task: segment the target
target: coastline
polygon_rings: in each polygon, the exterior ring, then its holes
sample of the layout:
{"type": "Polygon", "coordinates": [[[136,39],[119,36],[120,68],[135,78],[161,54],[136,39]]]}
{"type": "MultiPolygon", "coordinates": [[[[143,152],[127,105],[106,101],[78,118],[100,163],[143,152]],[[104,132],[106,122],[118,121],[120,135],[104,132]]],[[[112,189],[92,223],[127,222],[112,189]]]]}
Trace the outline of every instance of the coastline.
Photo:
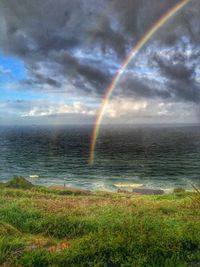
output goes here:
{"type": "Polygon", "coordinates": [[[168,194],[173,193],[174,190],[189,192],[191,192],[194,183],[190,182],[189,181],[187,185],[177,184],[174,185],[170,183],[168,185],[167,183],[161,184],[145,183],[145,181],[130,182],[129,181],[125,182],[115,182],[111,183],[102,178],[102,182],[93,180],[89,183],[84,184],[81,182],[80,184],[76,182],[64,180],[63,181],[54,179],[51,181],[49,178],[48,182],[44,181],[43,183],[43,178],[37,175],[33,175],[31,176],[25,176],[25,180],[26,179],[35,185],[38,186],[55,189],[65,190],[74,192],[79,191],[85,192],[91,191],[89,192],[97,191],[108,192],[112,193],[116,192],[121,193],[129,193],[145,195],[157,195],[168,194]]]}
{"type": "MultiPolygon", "coordinates": [[[[145,188],[135,187],[134,189],[130,190],[129,190],[125,188],[119,188],[114,191],[110,191],[113,193],[124,193],[129,194],[146,195],[162,195],[166,193],[164,190],[160,189],[145,188]]],[[[69,187],[58,185],[52,185],[47,187],[49,188],[47,189],[57,190],[68,191],[74,193],[88,193],[96,191],[97,190],[90,190],[79,188],[69,187]]],[[[108,192],[109,191],[103,190],[100,191],[104,192],[108,192]]]]}
{"type": "MultiPolygon", "coordinates": [[[[13,179],[18,178],[24,180],[28,181],[33,186],[49,190],[54,190],[60,191],[67,192],[71,194],[88,194],[97,192],[108,193],[114,193],[132,195],[166,195],[170,194],[174,192],[192,192],[194,188],[192,184],[190,188],[185,188],[180,186],[168,188],[154,187],[143,184],[132,184],[128,183],[126,184],[122,183],[114,184],[113,184],[112,188],[111,186],[107,188],[105,187],[100,187],[89,189],[87,188],[68,185],[67,183],[60,184],[54,183],[45,185],[45,184],[38,183],[39,179],[39,176],[33,178],[27,177],[29,178],[25,178],[20,176],[13,176],[13,179]]],[[[5,185],[9,184],[12,180],[11,178],[11,180],[5,181],[0,183],[1,185],[5,185]]]]}

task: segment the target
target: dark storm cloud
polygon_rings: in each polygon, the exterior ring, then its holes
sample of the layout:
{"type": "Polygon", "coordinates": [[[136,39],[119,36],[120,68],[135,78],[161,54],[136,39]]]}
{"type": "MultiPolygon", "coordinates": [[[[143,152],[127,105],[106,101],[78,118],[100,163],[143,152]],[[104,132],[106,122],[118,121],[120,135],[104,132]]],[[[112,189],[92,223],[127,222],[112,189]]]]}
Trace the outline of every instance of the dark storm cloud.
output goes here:
{"type": "Polygon", "coordinates": [[[99,67],[96,63],[92,62],[87,63],[81,62],[81,60],[75,57],[74,57],[68,53],[61,51],[61,53],[57,54],[56,52],[52,57],[54,58],[55,62],[59,64],[59,71],[63,73],[63,75],[65,75],[67,69],[67,73],[70,74],[69,77],[72,80],[77,79],[77,73],[82,76],[86,78],[86,80],[90,81],[90,83],[98,85],[99,83],[99,86],[109,82],[109,75],[108,71],[103,70],[103,68],[99,68],[100,64],[99,67]]]}
{"type": "Polygon", "coordinates": [[[196,83],[191,80],[181,79],[174,79],[166,80],[165,84],[160,85],[160,84],[150,80],[146,79],[142,80],[135,78],[129,78],[124,81],[121,82],[121,86],[123,89],[122,93],[121,91],[121,96],[123,96],[125,91],[127,96],[137,98],[143,97],[150,98],[159,98],[167,100],[180,101],[199,103],[200,101],[200,89],[199,84],[196,83]]]}
{"type": "Polygon", "coordinates": [[[90,36],[91,41],[95,43],[95,44],[99,44],[103,52],[105,53],[107,49],[108,48],[112,47],[116,52],[118,56],[124,57],[126,48],[125,45],[126,45],[126,41],[125,38],[122,33],[114,31],[112,28],[111,24],[111,20],[107,18],[103,17],[99,20],[101,21],[100,24],[95,27],[88,32],[90,36]]]}
{"type": "Polygon", "coordinates": [[[32,86],[37,85],[46,84],[53,87],[58,88],[62,87],[61,86],[61,83],[56,80],[52,78],[44,77],[43,75],[39,74],[35,74],[33,73],[34,78],[26,80],[23,81],[22,84],[24,83],[24,84],[32,86]]]}
{"type": "Polygon", "coordinates": [[[167,99],[165,100],[181,101],[199,103],[200,101],[200,71],[199,67],[200,57],[198,49],[196,50],[189,50],[189,48],[185,50],[179,47],[179,51],[177,47],[173,52],[170,48],[162,50],[162,49],[157,52],[152,53],[148,60],[150,61],[149,65],[150,69],[155,71],[155,73],[149,76],[144,73],[140,74],[136,73],[129,73],[124,76],[120,83],[121,92],[119,89],[119,93],[123,95],[125,91],[127,95],[135,97],[158,98],[167,99]]]}
{"type": "MultiPolygon", "coordinates": [[[[61,66],[63,68],[66,76],[72,72],[70,68],[75,72],[74,75],[80,75],[91,81],[95,80],[103,84],[104,80],[104,76],[101,70],[96,70],[92,65],[80,63],[79,58],[73,56],[73,49],[87,49],[88,53],[93,51],[88,49],[92,46],[90,41],[96,42],[96,39],[101,39],[102,43],[116,44],[119,38],[111,38],[107,41],[109,34],[119,36],[109,29],[109,33],[103,34],[104,30],[98,28],[101,23],[108,31],[107,25],[103,24],[104,17],[100,16],[96,11],[88,8],[89,4],[83,1],[77,1],[60,0],[57,2],[48,0],[42,1],[35,0],[33,1],[20,0],[16,1],[12,0],[0,2],[1,26],[1,47],[4,52],[17,56],[24,60],[35,79],[39,75],[35,75],[35,69],[38,69],[38,65],[42,64],[46,65],[50,63],[58,62],[60,51],[64,56],[63,61],[60,61],[60,65],[54,65],[54,72],[59,71],[61,66]],[[93,27],[94,22],[98,24],[93,27]],[[95,36],[95,29],[98,37],[95,36]],[[102,36],[100,33],[102,30],[102,36]]],[[[45,80],[38,77],[37,82],[42,84],[49,81],[48,76],[45,80]]],[[[56,88],[59,84],[50,82],[56,88]]],[[[99,5],[95,3],[93,6],[94,10],[99,5]]]]}
{"type": "MultiPolygon", "coordinates": [[[[111,61],[119,65],[139,38],[172,6],[180,1],[170,0],[102,0],[98,1],[94,0],[60,0],[56,1],[50,0],[34,0],[30,1],[24,0],[0,0],[0,46],[4,53],[20,58],[24,61],[30,77],[22,83],[36,89],[47,85],[52,88],[59,91],[64,84],[71,84],[76,86],[79,93],[94,93],[98,95],[102,95],[113,77],[114,71],[111,66],[111,61]]],[[[197,79],[197,71],[199,56],[197,49],[199,45],[200,27],[199,19],[200,1],[194,0],[166,26],[164,31],[159,31],[154,38],[154,42],[148,43],[151,48],[156,42],[157,50],[150,49],[151,55],[146,49],[141,52],[149,58],[149,68],[156,68],[161,80],[165,80],[165,85],[156,83],[148,79],[129,77],[123,80],[124,94],[130,95],[131,89],[134,95],[150,97],[179,98],[185,101],[199,101],[199,85],[197,79]],[[161,48],[166,47],[172,50],[176,49],[176,44],[179,45],[179,50],[186,53],[189,46],[194,47],[189,59],[178,54],[165,57],[156,52],[161,48]],[[187,45],[181,40],[184,36],[188,41],[187,45]]],[[[132,65],[133,70],[138,66],[132,65]]]]}
{"type": "Polygon", "coordinates": [[[187,66],[185,62],[181,58],[176,61],[175,63],[171,57],[170,60],[164,60],[160,57],[155,57],[155,59],[164,75],[168,76],[171,79],[186,80],[184,81],[192,80],[194,73],[195,66],[187,66]]]}
{"type": "Polygon", "coordinates": [[[166,79],[165,85],[168,89],[173,97],[187,101],[200,102],[200,84],[197,79],[200,73],[198,71],[200,59],[200,54],[198,49],[194,49],[188,53],[189,49],[182,47],[181,51],[176,51],[175,53],[171,53],[170,57],[167,58],[163,56],[154,55],[154,61],[157,65],[162,74],[166,79]]]}
{"type": "Polygon", "coordinates": [[[170,91],[169,91],[164,88],[160,88],[158,84],[156,84],[150,80],[148,79],[139,79],[136,77],[131,77],[123,79],[120,85],[122,89],[121,95],[123,96],[124,92],[126,92],[127,96],[136,98],[141,97],[145,97],[150,98],[159,97],[164,99],[168,99],[172,96],[171,95],[170,91]]]}
{"type": "Polygon", "coordinates": [[[167,1],[163,0],[157,1],[159,0],[153,0],[149,1],[145,0],[127,0],[123,1],[111,0],[112,4],[117,12],[117,15],[124,30],[128,33],[134,36],[138,36],[142,34],[149,29],[149,27],[155,23],[158,19],[160,17],[166,12],[166,10],[170,8],[180,1],[176,0],[169,0],[167,1]]]}

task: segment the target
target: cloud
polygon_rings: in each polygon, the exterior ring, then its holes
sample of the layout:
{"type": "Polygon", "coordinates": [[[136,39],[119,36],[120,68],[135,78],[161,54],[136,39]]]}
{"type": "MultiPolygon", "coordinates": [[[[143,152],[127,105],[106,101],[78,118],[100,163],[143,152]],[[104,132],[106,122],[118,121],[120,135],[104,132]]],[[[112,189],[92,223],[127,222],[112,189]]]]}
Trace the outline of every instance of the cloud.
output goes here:
{"type": "Polygon", "coordinates": [[[27,85],[33,87],[35,87],[42,84],[50,86],[50,87],[59,88],[61,87],[61,83],[58,81],[52,78],[43,76],[44,75],[35,73],[32,78],[27,80],[23,80],[23,82],[21,82],[21,86],[22,84],[27,85]]]}
{"type": "Polygon", "coordinates": [[[139,123],[143,122],[144,123],[173,123],[178,121],[183,123],[192,122],[199,122],[197,114],[198,109],[198,105],[196,105],[189,103],[163,101],[163,99],[159,99],[147,101],[145,99],[141,100],[132,100],[124,98],[125,99],[116,99],[111,101],[106,110],[104,116],[104,123],[121,123],[119,124],[139,123]]]}
{"type": "MultiPolygon", "coordinates": [[[[138,40],[158,19],[167,10],[175,4],[174,1],[164,1],[152,0],[151,2],[143,0],[131,0],[118,1],[112,0],[108,1],[80,0],[71,1],[67,0],[60,0],[57,2],[45,0],[41,2],[38,0],[33,1],[19,0],[2,0],[0,4],[1,25],[0,30],[1,37],[0,46],[4,52],[18,57],[24,61],[29,72],[30,78],[25,84],[33,87],[40,88],[46,84],[53,88],[59,89],[62,83],[69,81],[77,87],[81,87],[90,93],[92,90],[99,94],[103,93],[111,80],[113,71],[104,58],[108,58],[119,63],[124,59],[130,49],[138,40]],[[101,64],[94,59],[97,54],[101,56],[101,64]],[[77,55],[77,51],[81,51],[83,56],[80,59],[77,55]],[[88,54],[94,55],[90,60],[86,59],[88,54]],[[42,69],[46,69],[45,74],[42,69]]],[[[195,0],[191,7],[186,8],[174,21],[174,29],[167,32],[164,28],[165,36],[157,34],[157,38],[161,43],[173,37],[175,42],[185,33],[185,26],[187,23],[188,35],[192,38],[196,35],[193,30],[192,23],[196,22],[198,18],[194,8],[200,5],[195,0]],[[194,14],[193,18],[189,17],[188,10],[190,8],[194,14]],[[179,31],[179,38],[174,36],[175,31],[179,31]]],[[[158,67],[163,68],[160,64],[158,67]]]]}
{"type": "Polygon", "coordinates": [[[82,106],[80,102],[76,102],[70,105],[64,104],[57,105],[49,103],[50,104],[43,103],[43,105],[40,104],[42,103],[34,103],[38,105],[32,107],[30,110],[21,114],[21,117],[37,117],[54,116],[59,115],[72,114],[70,115],[76,114],[90,116],[94,116],[96,115],[96,111],[92,110],[89,108],[83,105],[82,106]]]}
{"type": "MultiPolygon", "coordinates": [[[[2,0],[0,4],[1,24],[0,28],[1,38],[0,45],[4,52],[21,58],[26,64],[27,69],[29,70],[30,80],[26,81],[26,85],[28,84],[33,87],[41,87],[47,83],[52,87],[59,88],[60,78],[64,84],[69,79],[74,85],[81,81],[84,88],[84,83],[90,83],[95,87],[99,83],[103,84],[107,79],[106,75],[103,71],[99,69],[98,65],[91,61],[86,64],[74,55],[76,49],[85,51],[85,54],[89,53],[94,49],[89,41],[94,40],[94,35],[93,22],[98,20],[99,14],[95,11],[97,4],[93,4],[93,8],[88,8],[90,4],[83,1],[77,1],[59,0],[59,3],[51,2],[45,0],[41,2],[37,1],[28,2],[24,0],[18,1],[6,1],[2,0]],[[54,78],[62,71],[62,77],[54,78]],[[46,74],[42,71],[46,68],[46,74]]],[[[97,39],[105,39],[99,35],[97,39]]],[[[97,24],[100,25],[102,21],[97,24]]]]}
{"type": "Polygon", "coordinates": [[[137,101],[125,99],[117,99],[110,101],[110,102],[106,110],[105,115],[108,118],[119,118],[125,116],[125,117],[131,114],[137,114],[145,110],[147,110],[146,109],[148,105],[147,101],[137,101]]]}
{"type": "Polygon", "coordinates": [[[22,100],[17,100],[13,101],[7,100],[9,101],[0,101],[0,112],[1,124],[13,124],[17,123],[22,124],[38,124],[42,125],[53,124],[93,124],[96,116],[96,110],[94,107],[88,106],[83,103],[75,101],[71,103],[65,103],[61,101],[59,102],[48,100],[49,101],[41,100],[31,100],[33,101],[27,100],[28,101],[22,100]]]}
{"type": "Polygon", "coordinates": [[[10,69],[3,67],[5,66],[0,66],[0,75],[10,75],[12,73],[10,69]]]}
{"type": "MultiPolygon", "coordinates": [[[[147,123],[169,123],[180,122],[185,123],[190,122],[199,122],[198,116],[199,112],[199,105],[191,103],[173,102],[165,101],[161,98],[148,100],[144,99],[137,100],[126,98],[115,98],[110,101],[105,111],[102,123],[105,124],[124,124],[147,123]]],[[[0,113],[1,123],[9,123],[7,122],[28,124],[33,123],[44,125],[45,124],[93,124],[97,114],[97,105],[84,103],[84,101],[80,102],[75,101],[71,103],[57,102],[40,100],[30,101],[18,100],[16,101],[0,101],[0,113]]]]}
{"type": "MultiPolygon", "coordinates": [[[[200,55],[198,50],[194,48],[193,53],[191,50],[191,46],[189,43],[186,50],[178,50],[178,46],[176,52],[171,53],[170,57],[162,56],[155,55],[154,59],[154,63],[156,63],[165,78],[165,87],[167,87],[169,92],[170,92],[174,99],[181,99],[184,101],[196,102],[200,102],[200,84],[198,80],[199,70],[199,60],[200,55]]],[[[171,51],[165,50],[166,54],[171,51]]]]}
{"type": "MultiPolygon", "coordinates": [[[[5,85],[17,91],[36,91],[46,93],[47,97],[53,92],[64,94],[67,99],[77,96],[84,98],[84,102],[79,106],[74,104],[41,102],[33,103],[29,106],[27,102],[8,104],[12,112],[17,111],[24,118],[32,117],[57,116],[72,114],[88,116],[94,116],[97,111],[97,104],[92,107],[88,104],[89,98],[93,98],[94,103],[99,103],[113,78],[132,48],[149,28],[170,8],[180,1],[172,0],[167,1],[161,0],[76,0],[72,1],[66,0],[51,1],[47,0],[40,1],[14,0],[0,0],[0,48],[4,55],[9,55],[23,62],[27,71],[27,78],[14,84],[12,83],[5,85]]],[[[189,108],[192,102],[196,106],[200,101],[200,69],[199,65],[200,55],[199,45],[200,39],[200,30],[199,19],[200,1],[194,0],[158,31],[127,68],[120,80],[115,90],[106,115],[108,119],[119,120],[126,117],[131,121],[131,116],[146,117],[156,116],[156,111],[162,118],[170,117],[170,113],[177,118],[175,110],[177,106],[177,113],[184,114],[179,105],[189,108]],[[165,108],[161,109],[160,103],[164,103],[165,108]]],[[[2,66],[0,70],[1,75],[9,74],[9,70],[2,66]]]]}

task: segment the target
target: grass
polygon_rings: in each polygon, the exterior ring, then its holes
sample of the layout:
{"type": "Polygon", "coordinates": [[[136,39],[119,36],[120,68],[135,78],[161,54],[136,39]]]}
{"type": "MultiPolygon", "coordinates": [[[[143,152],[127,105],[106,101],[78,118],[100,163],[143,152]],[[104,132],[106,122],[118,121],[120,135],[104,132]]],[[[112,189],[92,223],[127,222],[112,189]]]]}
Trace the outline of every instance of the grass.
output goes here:
{"type": "Polygon", "coordinates": [[[200,206],[198,193],[188,193],[178,189],[173,194],[160,196],[137,196],[121,193],[112,193],[92,192],[85,195],[76,193],[74,195],[70,192],[59,190],[51,190],[39,187],[20,188],[15,182],[10,187],[1,185],[0,194],[0,266],[21,267],[70,266],[120,267],[183,267],[187,266],[196,267],[200,266],[200,206]]]}
{"type": "Polygon", "coordinates": [[[194,185],[192,185],[193,188],[196,193],[195,198],[195,202],[198,202],[200,205],[200,190],[194,185]]]}

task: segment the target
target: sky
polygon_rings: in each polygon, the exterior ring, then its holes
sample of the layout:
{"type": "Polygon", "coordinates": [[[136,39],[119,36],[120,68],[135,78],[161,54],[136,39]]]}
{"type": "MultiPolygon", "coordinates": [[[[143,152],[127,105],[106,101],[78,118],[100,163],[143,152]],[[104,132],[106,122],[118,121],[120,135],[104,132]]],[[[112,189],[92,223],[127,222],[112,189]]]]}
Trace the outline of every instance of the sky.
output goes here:
{"type": "MultiPolygon", "coordinates": [[[[121,65],[137,42],[152,25],[165,13],[179,1],[173,0],[67,0],[0,0],[0,124],[41,124],[93,124],[105,93],[121,65]]],[[[103,118],[103,123],[107,124],[164,123],[199,123],[200,113],[199,107],[200,95],[200,23],[199,15],[200,7],[200,0],[191,0],[191,2],[179,12],[162,27],[145,46],[125,70],[110,100],[103,118]]]]}

